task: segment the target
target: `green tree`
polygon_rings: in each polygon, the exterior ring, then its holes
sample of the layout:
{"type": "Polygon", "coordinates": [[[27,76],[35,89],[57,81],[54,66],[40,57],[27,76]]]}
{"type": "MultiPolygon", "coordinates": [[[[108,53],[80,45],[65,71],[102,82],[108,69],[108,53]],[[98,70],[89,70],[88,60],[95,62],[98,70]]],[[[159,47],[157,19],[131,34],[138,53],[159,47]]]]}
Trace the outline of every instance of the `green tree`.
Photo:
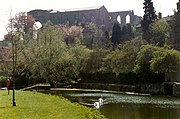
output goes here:
{"type": "Polygon", "coordinates": [[[96,36],[96,34],[98,31],[98,27],[93,23],[89,23],[87,24],[86,24],[83,30],[83,37],[82,44],[86,45],[88,48],[92,49],[94,44],[94,40],[96,36]]]}
{"type": "Polygon", "coordinates": [[[151,40],[150,38],[151,43],[156,44],[154,45],[160,46],[162,47],[165,43],[169,37],[170,28],[167,22],[162,20],[157,20],[151,24],[150,27],[150,32],[151,40]]]}
{"type": "Polygon", "coordinates": [[[124,25],[122,29],[122,41],[126,41],[132,39],[134,36],[133,29],[131,25],[129,24],[125,25],[124,25]]]}
{"type": "Polygon", "coordinates": [[[23,54],[25,47],[25,43],[24,36],[27,31],[32,28],[34,23],[34,19],[30,16],[29,16],[24,13],[19,13],[12,17],[10,18],[7,30],[8,30],[8,34],[5,36],[5,40],[9,40],[11,43],[10,51],[11,49],[12,53],[11,51],[11,58],[13,58],[9,61],[7,67],[10,63],[11,66],[9,67],[10,71],[9,70],[11,76],[14,76],[13,79],[14,77],[13,81],[20,79],[27,74],[27,66],[29,65],[31,65],[26,62],[26,64],[23,64],[25,60],[23,56],[20,54],[23,54]],[[13,63],[11,62],[14,61],[13,63]]]}
{"type": "Polygon", "coordinates": [[[95,36],[93,42],[93,49],[96,49],[94,50],[99,49],[111,50],[112,48],[112,44],[107,33],[108,32],[104,32],[100,29],[99,28],[95,34],[95,36]]]}
{"type": "Polygon", "coordinates": [[[153,57],[151,61],[150,60],[151,65],[151,69],[155,72],[175,72],[180,71],[180,52],[176,51],[177,50],[172,50],[161,48],[157,48],[157,52],[156,50],[153,54],[153,57]]]}
{"type": "Polygon", "coordinates": [[[18,59],[19,69],[18,71],[25,71],[27,72],[23,75],[26,75],[26,77],[30,77],[31,81],[34,82],[47,82],[50,78],[48,74],[51,74],[51,69],[52,62],[56,56],[59,56],[60,52],[65,50],[65,44],[61,36],[57,27],[54,27],[52,23],[49,22],[43,26],[43,28],[38,31],[38,35],[37,39],[33,39],[31,33],[25,35],[24,46],[24,51],[18,54],[19,61],[18,59]],[[37,80],[40,79],[41,79],[41,81],[37,80]]]}
{"type": "Polygon", "coordinates": [[[93,49],[93,50],[83,63],[82,72],[91,73],[95,73],[99,72],[102,67],[103,60],[109,52],[109,50],[99,49],[99,48],[97,49],[93,49]]]}
{"type": "Polygon", "coordinates": [[[154,51],[158,50],[157,49],[157,48],[151,45],[145,45],[143,46],[142,46],[140,51],[138,52],[135,63],[134,71],[138,73],[147,73],[151,72],[150,65],[150,61],[152,60],[154,51]]]}
{"type": "MultiPolygon", "coordinates": [[[[84,62],[86,62],[90,56],[92,52],[93,51],[87,48],[85,48],[87,47],[78,43],[74,44],[76,45],[70,46],[69,51],[68,51],[71,56],[72,54],[72,58],[74,59],[76,67],[77,77],[81,71],[82,72],[83,72],[84,66],[85,65],[84,62]]],[[[79,78],[78,76],[77,78],[79,78]]]]}
{"type": "Polygon", "coordinates": [[[144,8],[144,14],[143,19],[141,24],[143,32],[143,37],[147,40],[148,40],[149,32],[149,28],[150,24],[156,20],[157,18],[157,16],[155,12],[155,9],[154,9],[152,0],[144,0],[143,6],[144,4],[143,10],[144,8]]]}
{"type": "Polygon", "coordinates": [[[112,49],[111,42],[109,38],[109,33],[106,31],[105,33],[102,29],[102,28],[97,27],[94,23],[89,23],[87,24],[86,24],[84,29],[83,30],[83,39],[81,40],[83,45],[84,45],[91,49],[101,48],[104,49],[112,49]]]}
{"type": "Polygon", "coordinates": [[[113,26],[112,32],[112,36],[111,41],[113,44],[115,46],[120,43],[121,39],[121,28],[119,23],[117,22],[115,22],[113,26]]]}
{"type": "Polygon", "coordinates": [[[104,71],[109,72],[113,71],[112,72],[117,74],[122,73],[128,73],[133,71],[135,63],[135,60],[138,53],[139,52],[142,45],[146,44],[146,42],[141,39],[143,38],[137,37],[132,40],[124,42],[124,44],[121,44],[119,47],[119,49],[117,49],[114,51],[113,51],[107,55],[104,59],[104,63],[102,69],[104,71]]]}
{"type": "Polygon", "coordinates": [[[61,25],[59,26],[60,32],[63,36],[66,43],[68,45],[75,44],[73,43],[78,42],[75,40],[79,40],[82,41],[83,33],[82,35],[83,28],[80,26],[71,26],[65,25],[61,25]]]}
{"type": "MultiPolygon", "coordinates": [[[[49,82],[55,86],[56,87],[57,87],[59,83],[67,83],[71,82],[77,78],[78,78],[80,72],[83,66],[83,63],[85,59],[89,56],[90,52],[90,50],[80,44],[80,40],[76,39],[76,42],[70,45],[66,43],[64,39],[61,34],[63,34],[62,33],[57,27],[50,23],[46,23],[43,27],[38,33],[38,39],[34,39],[28,44],[30,48],[26,51],[33,54],[31,55],[35,55],[37,52],[38,57],[33,64],[33,65],[30,70],[31,73],[30,78],[31,76],[31,82],[36,81],[35,78],[39,78],[41,81],[44,80],[44,82],[49,82]]],[[[37,82],[41,82],[38,79],[37,82]]]]}

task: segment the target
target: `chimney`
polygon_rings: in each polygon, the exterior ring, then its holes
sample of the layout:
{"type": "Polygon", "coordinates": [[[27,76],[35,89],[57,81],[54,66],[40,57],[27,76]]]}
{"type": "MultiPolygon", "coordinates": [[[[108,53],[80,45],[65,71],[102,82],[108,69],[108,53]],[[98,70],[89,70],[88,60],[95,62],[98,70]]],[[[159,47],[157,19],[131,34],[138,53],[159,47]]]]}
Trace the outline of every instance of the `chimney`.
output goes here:
{"type": "Polygon", "coordinates": [[[160,11],[158,14],[158,18],[161,19],[162,17],[162,13],[160,11]]]}

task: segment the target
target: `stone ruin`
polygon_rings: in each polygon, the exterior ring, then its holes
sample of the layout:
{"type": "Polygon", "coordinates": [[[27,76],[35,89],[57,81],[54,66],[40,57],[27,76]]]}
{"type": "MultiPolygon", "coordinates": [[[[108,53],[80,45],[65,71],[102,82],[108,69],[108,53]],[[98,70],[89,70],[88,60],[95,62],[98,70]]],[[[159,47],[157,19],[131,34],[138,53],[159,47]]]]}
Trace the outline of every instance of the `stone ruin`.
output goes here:
{"type": "Polygon", "coordinates": [[[104,26],[108,28],[113,26],[114,22],[118,22],[117,21],[122,25],[129,24],[133,25],[138,24],[140,24],[142,17],[135,15],[134,14],[133,10],[125,11],[112,12],[108,12],[104,5],[100,7],[89,8],[79,9],[74,9],[61,11],[45,10],[33,10],[28,12],[28,15],[32,15],[34,18],[42,23],[46,23],[47,21],[51,21],[53,24],[58,25],[58,24],[79,25],[89,22],[93,22],[94,23],[98,26],[104,26]]]}

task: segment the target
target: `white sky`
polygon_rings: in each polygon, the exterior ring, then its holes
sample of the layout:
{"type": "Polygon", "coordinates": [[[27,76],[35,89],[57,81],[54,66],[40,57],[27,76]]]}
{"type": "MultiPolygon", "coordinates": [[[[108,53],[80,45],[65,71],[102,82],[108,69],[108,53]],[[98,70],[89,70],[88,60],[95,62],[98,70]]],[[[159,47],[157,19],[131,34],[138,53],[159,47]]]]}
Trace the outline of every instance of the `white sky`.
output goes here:
{"type": "MultiPolygon", "coordinates": [[[[7,32],[5,29],[7,26],[8,20],[10,17],[10,12],[12,9],[12,14],[15,14],[21,12],[27,12],[31,10],[38,9],[42,9],[47,10],[51,9],[58,10],[63,9],[80,8],[89,7],[100,6],[105,5],[108,11],[117,11],[134,10],[134,13],[139,16],[143,16],[144,12],[143,11],[143,4],[144,0],[3,0],[0,5],[0,16],[1,14],[0,21],[0,41],[7,32]]],[[[176,9],[176,2],[177,4],[178,0],[151,0],[153,1],[156,12],[156,13],[161,12],[163,16],[173,15],[173,9],[176,9]]]]}

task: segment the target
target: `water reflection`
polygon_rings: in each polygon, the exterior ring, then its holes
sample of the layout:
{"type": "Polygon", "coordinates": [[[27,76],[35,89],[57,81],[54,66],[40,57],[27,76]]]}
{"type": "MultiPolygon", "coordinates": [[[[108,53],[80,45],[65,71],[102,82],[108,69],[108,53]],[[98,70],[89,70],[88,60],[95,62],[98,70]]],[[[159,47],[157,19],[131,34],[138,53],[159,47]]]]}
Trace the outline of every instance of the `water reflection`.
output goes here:
{"type": "Polygon", "coordinates": [[[113,93],[104,92],[88,91],[71,91],[63,90],[61,91],[51,91],[50,93],[61,95],[67,98],[73,102],[78,102],[81,104],[88,106],[93,107],[93,103],[97,101],[101,96],[104,100],[104,104],[100,109],[101,113],[103,114],[110,119],[180,119],[180,102],[179,98],[168,97],[156,96],[152,96],[132,95],[113,93]]]}
{"type": "Polygon", "coordinates": [[[166,108],[162,108],[154,105],[145,104],[141,104],[123,103],[116,103],[112,104],[104,105],[101,109],[102,114],[107,115],[105,116],[111,119],[179,119],[180,115],[179,113],[179,109],[167,107],[166,108]],[[114,111],[111,111],[112,110],[114,111]]]}

